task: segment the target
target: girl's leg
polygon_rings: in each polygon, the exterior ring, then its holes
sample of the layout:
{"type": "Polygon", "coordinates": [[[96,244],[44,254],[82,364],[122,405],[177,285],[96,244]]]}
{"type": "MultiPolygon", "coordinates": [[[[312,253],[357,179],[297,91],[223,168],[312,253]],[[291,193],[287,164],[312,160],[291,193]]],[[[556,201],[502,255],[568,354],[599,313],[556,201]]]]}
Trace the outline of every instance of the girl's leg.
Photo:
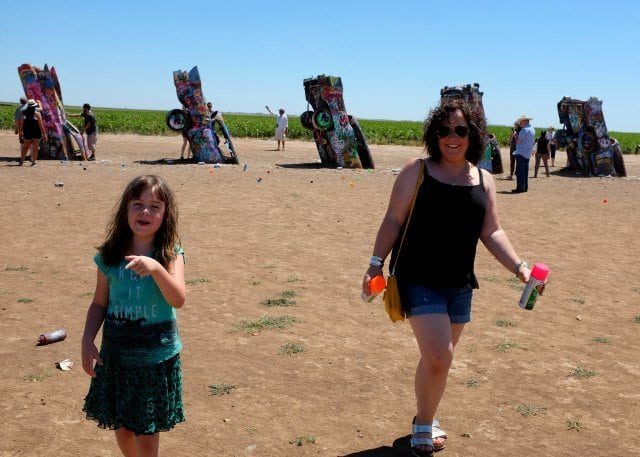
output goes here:
{"type": "Polygon", "coordinates": [[[156,433],[152,435],[141,435],[136,437],[138,446],[138,457],[159,457],[159,433],[156,433]]]}
{"type": "Polygon", "coordinates": [[[538,171],[540,164],[540,155],[536,154],[535,157],[534,176],[534,178],[537,178],[538,171]]]}
{"type": "Polygon", "coordinates": [[[122,453],[126,457],[138,457],[138,447],[136,437],[134,433],[124,428],[120,428],[115,430],[116,439],[119,447],[122,453]]]}

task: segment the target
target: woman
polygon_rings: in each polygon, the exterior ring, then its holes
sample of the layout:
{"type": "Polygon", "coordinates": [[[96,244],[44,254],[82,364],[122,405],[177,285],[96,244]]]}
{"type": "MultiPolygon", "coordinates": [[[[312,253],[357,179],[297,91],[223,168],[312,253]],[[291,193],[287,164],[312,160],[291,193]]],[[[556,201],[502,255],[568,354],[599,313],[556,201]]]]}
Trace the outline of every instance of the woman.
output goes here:
{"type": "Polygon", "coordinates": [[[410,160],[400,173],[394,185],[387,212],[378,232],[369,268],[364,277],[362,287],[366,294],[370,278],[381,274],[384,260],[395,245],[392,262],[397,258],[396,273],[403,305],[418,343],[421,357],[415,374],[415,390],[417,405],[411,440],[413,454],[420,457],[431,456],[435,449],[444,447],[444,440],[431,439],[438,430],[432,425],[440,400],[443,395],[455,347],[470,316],[472,290],[479,286],[473,269],[478,238],[504,267],[524,282],[528,282],[530,271],[527,264],[518,257],[501,226],[497,215],[495,183],[490,173],[476,167],[483,150],[481,119],[463,100],[451,100],[434,109],[425,123],[423,138],[429,158],[410,160]],[[422,166],[425,174],[419,188],[414,209],[401,252],[397,250],[422,166]]]}
{"type": "Polygon", "coordinates": [[[29,99],[26,105],[21,108],[22,114],[22,118],[19,122],[19,135],[23,140],[19,165],[22,166],[28,151],[31,149],[31,166],[35,166],[37,160],[40,141],[43,139],[47,142],[48,138],[43,123],[41,113],[36,110],[38,104],[34,99],[29,99]]]}
{"type": "Polygon", "coordinates": [[[537,142],[537,148],[535,156],[534,178],[537,178],[538,172],[540,165],[540,160],[542,160],[544,165],[547,177],[550,177],[549,170],[548,161],[550,153],[549,144],[545,132],[541,132],[540,136],[537,142]]]}

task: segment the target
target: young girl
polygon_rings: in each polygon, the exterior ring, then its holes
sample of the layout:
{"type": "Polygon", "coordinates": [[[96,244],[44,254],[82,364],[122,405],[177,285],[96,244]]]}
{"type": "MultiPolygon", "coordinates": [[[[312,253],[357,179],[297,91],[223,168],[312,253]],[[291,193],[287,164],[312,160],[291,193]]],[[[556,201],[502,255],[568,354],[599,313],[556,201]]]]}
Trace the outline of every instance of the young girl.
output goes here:
{"type": "Polygon", "coordinates": [[[82,368],[93,378],[83,408],[88,419],[93,419],[101,427],[115,430],[116,439],[124,456],[159,456],[159,432],[168,430],[185,420],[181,398],[182,380],[179,352],[182,346],[178,332],[175,309],[185,304],[184,253],[179,244],[176,201],[167,183],[159,176],[147,175],[135,178],[126,188],[110,225],[107,238],[94,258],[97,267],[97,281],[94,299],[88,310],[82,343],[82,368]],[[96,349],[94,340],[99,329],[104,322],[101,352],[96,349]]]}

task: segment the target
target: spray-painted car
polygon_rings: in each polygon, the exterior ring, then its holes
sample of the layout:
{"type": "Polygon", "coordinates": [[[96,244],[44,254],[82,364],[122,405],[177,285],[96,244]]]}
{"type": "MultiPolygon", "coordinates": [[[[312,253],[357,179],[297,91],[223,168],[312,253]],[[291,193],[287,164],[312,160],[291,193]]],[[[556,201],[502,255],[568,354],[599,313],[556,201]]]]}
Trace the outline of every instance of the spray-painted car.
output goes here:
{"type": "Polygon", "coordinates": [[[173,72],[173,77],[178,99],[182,105],[183,109],[175,109],[168,112],[166,116],[166,122],[169,129],[183,133],[188,140],[195,162],[239,164],[237,156],[231,142],[226,126],[221,126],[228,148],[228,155],[224,154],[220,147],[220,143],[214,129],[214,123],[206,106],[205,99],[202,92],[202,85],[197,65],[188,72],[179,70],[173,72]]]}
{"type": "Polygon", "coordinates": [[[41,141],[38,155],[39,159],[59,159],[64,157],[66,152],[67,158],[86,158],[86,147],[82,135],[75,125],[67,120],[62,101],[61,87],[54,67],[50,68],[45,64],[43,69],[25,63],[18,68],[19,76],[25,92],[26,97],[37,101],[40,107],[43,123],[47,133],[48,141],[41,141]]]}
{"type": "Polygon", "coordinates": [[[341,167],[374,169],[374,163],[365,137],[356,118],[347,114],[343,97],[343,89],[341,77],[320,75],[315,78],[307,78],[303,82],[307,102],[314,110],[306,110],[300,117],[302,126],[312,131],[319,155],[322,163],[341,167]]]}
{"type": "MultiPolygon", "coordinates": [[[[445,86],[440,92],[441,102],[454,99],[461,99],[470,104],[472,108],[476,111],[482,124],[480,127],[486,131],[486,118],[482,100],[483,92],[480,92],[478,83],[470,84],[455,86],[445,86]]],[[[503,167],[498,142],[494,135],[487,132],[485,140],[485,149],[478,166],[485,169],[493,174],[503,174],[503,167]]]]}
{"type": "Polygon", "coordinates": [[[602,109],[602,102],[594,96],[585,101],[564,96],[557,104],[559,120],[563,125],[563,129],[556,133],[558,144],[567,147],[569,166],[573,171],[594,176],[627,176],[621,148],[612,142],[607,130],[602,109]]]}

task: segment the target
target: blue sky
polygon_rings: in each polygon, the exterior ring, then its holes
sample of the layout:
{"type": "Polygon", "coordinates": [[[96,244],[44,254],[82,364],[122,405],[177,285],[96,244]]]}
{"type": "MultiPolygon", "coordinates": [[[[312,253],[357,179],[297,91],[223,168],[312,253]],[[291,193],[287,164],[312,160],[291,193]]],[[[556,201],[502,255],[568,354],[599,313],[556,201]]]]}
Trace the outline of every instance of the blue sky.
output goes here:
{"type": "Polygon", "coordinates": [[[565,94],[582,100],[594,95],[602,99],[606,122],[610,130],[640,132],[640,91],[637,87],[640,76],[640,7],[638,2],[573,0],[517,2],[495,1],[332,1],[213,1],[203,2],[91,1],[17,2],[2,0],[3,24],[0,40],[0,101],[15,101],[22,93],[16,67],[23,63],[55,65],[60,77],[65,104],[154,109],[170,109],[178,106],[171,71],[199,66],[205,96],[224,112],[263,112],[265,103],[295,115],[307,109],[301,80],[321,73],[342,76],[348,113],[361,118],[422,120],[438,99],[441,86],[479,82],[489,123],[507,125],[522,113],[534,117],[534,126],[558,125],[555,103],[565,94]],[[192,4],[191,12],[177,7],[192,4]]]}

